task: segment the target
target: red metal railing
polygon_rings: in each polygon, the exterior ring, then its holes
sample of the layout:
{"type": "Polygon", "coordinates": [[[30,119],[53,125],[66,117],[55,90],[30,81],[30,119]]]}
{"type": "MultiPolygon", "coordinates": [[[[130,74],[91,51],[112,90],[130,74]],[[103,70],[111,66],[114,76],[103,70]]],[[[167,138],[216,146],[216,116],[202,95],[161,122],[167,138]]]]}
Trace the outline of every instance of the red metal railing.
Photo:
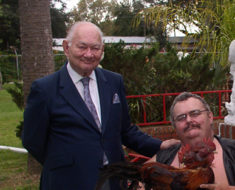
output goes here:
{"type": "MultiPolygon", "coordinates": [[[[140,95],[130,95],[125,98],[130,99],[141,99],[143,103],[143,121],[142,123],[138,123],[137,125],[142,126],[146,126],[164,124],[170,124],[170,122],[171,121],[167,120],[166,106],[166,97],[169,96],[176,96],[181,93],[179,92],[177,93],[166,93],[158,94],[140,95]],[[150,122],[147,121],[146,102],[146,98],[149,97],[162,97],[163,113],[163,119],[162,121],[150,122]]],[[[192,93],[200,95],[202,97],[203,97],[207,94],[214,94],[218,96],[218,102],[216,103],[219,110],[218,111],[219,114],[218,115],[214,115],[214,119],[223,119],[224,117],[221,110],[222,108],[222,94],[224,95],[223,97],[225,101],[228,101],[229,97],[229,95],[231,92],[231,90],[216,90],[214,91],[200,91],[192,92],[192,93]]]]}
{"type": "Polygon", "coordinates": [[[140,162],[142,163],[150,159],[150,157],[147,157],[143,155],[134,153],[130,153],[129,152],[128,157],[130,160],[130,162],[135,162],[133,163],[140,162]]]}

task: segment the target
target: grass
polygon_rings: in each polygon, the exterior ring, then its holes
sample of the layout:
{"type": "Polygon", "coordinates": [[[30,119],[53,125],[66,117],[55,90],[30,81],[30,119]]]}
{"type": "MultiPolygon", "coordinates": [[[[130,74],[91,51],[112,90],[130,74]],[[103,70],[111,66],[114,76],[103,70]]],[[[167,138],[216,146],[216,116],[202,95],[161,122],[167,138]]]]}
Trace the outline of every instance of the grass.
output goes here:
{"type": "MultiPolygon", "coordinates": [[[[35,190],[40,188],[38,187],[39,181],[39,174],[30,174],[27,170],[27,163],[28,155],[26,154],[18,153],[7,150],[0,150],[0,190],[35,190]]],[[[12,146],[22,148],[22,144],[20,139],[16,135],[16,127],[23,118],[23,113],[16,105],[12,100],[10,94],[5,90],[0,90],[0,145],[12,146]]]]}

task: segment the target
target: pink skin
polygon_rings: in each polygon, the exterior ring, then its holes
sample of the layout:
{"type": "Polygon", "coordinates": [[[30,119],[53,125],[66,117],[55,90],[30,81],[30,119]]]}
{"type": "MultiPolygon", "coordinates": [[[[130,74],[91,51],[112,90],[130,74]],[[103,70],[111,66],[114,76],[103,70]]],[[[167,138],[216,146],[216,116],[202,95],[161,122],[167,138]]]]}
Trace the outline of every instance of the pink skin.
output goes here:
{"type": "Polygon", "coordinates": [[[99,33],[95,27],[88,23],[86,23],[81,26],[81,25],[77,28],[76,29],[71,42],[70,43],[66,40],[63,41],[63,44],[64,52],[68,59],[70,63],[72,68],[78,73],[83,76],[89,76],[93,70],[97,67],[101,59],[104,50],[104,46],[101,40],[101,37],[99,33]],[[92,49],[94,47],[100,47],[100,49],[94,52],[92,49]],[[81,49],[82,46],[88,47],[85,49],[81,49]]]}
{"type": "MultiPolygon", "coordinates": [[[[196,118],[191,118],[188,114],[186,120],[181,122],[176,121],[175,124],[176,128],[176,132],[179,137],[181,140],[183,145],[188,144],[192,146],[196,145],[197,143],[202,141],[203,138],[209,138],[213,139],[213,134],[214,136],[213,130],[211,126],[213,122],[213,113],[211,112],[203,112],[196,118]]],[[[196,109],[203,110],[205,109],[202,103],[197,99],[192,97],[188,99],[177,103],[174,108],[174,117],[176,117],[179,115],[184,114],[196,109]]]]}

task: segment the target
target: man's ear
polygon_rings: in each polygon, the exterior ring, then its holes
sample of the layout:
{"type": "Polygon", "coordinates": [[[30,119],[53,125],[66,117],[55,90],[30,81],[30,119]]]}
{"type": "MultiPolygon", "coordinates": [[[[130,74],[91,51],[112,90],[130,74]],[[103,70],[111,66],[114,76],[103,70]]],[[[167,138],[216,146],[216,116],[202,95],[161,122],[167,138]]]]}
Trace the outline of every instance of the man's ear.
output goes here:
{"type": "Polygon", "coordinates": [[[208,112],[208,116],[210,119],[210,121],[211,119],[213,123],[213,114],[210,110],[210,112],[208,112]]]}
{"type": "Polygon", "coordinates": [[[63,40],[63,44],[62,42],[64,52],[67,57],[69,53],[69,44],[67,40],[63,40]]]}

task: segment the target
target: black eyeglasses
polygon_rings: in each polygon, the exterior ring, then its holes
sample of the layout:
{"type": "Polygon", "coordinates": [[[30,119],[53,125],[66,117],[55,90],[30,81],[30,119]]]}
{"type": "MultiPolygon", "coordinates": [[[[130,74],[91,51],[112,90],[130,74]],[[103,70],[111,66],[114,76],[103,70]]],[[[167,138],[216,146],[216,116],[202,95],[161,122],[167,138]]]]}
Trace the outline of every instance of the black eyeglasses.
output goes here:
{"type": "Polygon", "coordinates": [[[194,110],[190,111],[187,113],[179,115],[174,119],[174,121],[181,122],[185,121],[187,117],[188,114],[191,118],[196,118],[200,115],[201,115],[202,112],[209,111],[206,109],[204,110],[194,110]]]}

